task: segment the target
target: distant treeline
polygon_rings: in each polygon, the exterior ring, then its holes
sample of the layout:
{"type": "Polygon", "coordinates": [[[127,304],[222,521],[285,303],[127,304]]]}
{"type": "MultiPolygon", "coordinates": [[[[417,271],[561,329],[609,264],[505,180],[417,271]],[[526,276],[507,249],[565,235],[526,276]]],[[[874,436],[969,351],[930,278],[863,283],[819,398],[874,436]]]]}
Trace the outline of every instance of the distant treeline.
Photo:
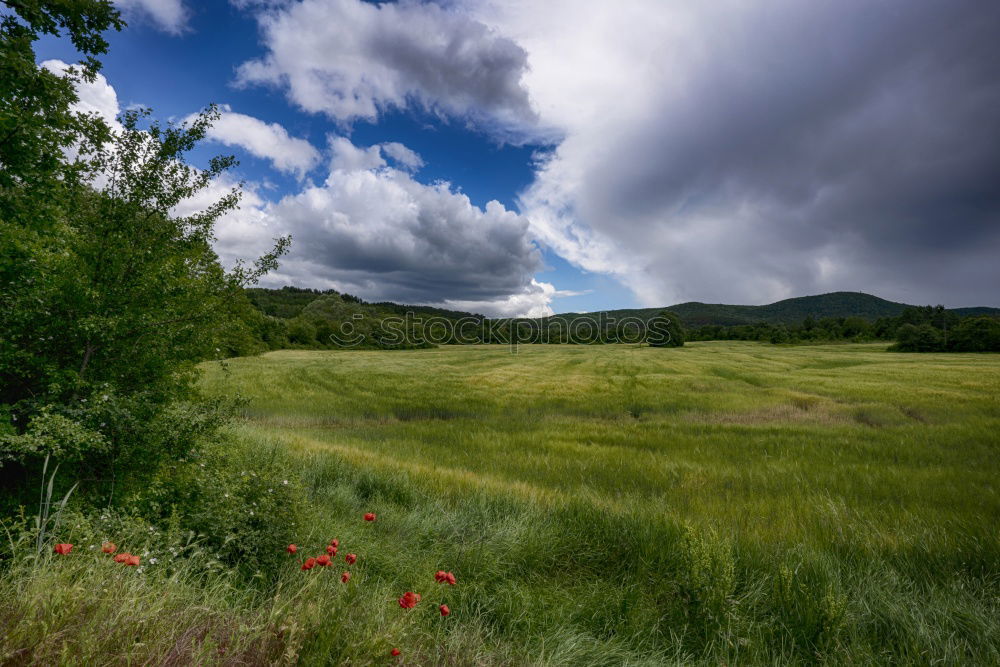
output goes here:
{"type": "Polygon", "coordinates": [[[945,351],[966,352],[1000,351],[1000,318],[992,316],[962,316],[941,306],[907,307],[899,316],[878,318],[872,322],[859,316],[815,319],[809,316],[796,325],[760,323],[749,325],[727,326],[707,325],[688,331],[688,339],[697,341],[718,340],[746,340],[783,344],[846,341],[895,341],[892,350],[910,352],[941,352],[945,351]]]}
{"type": "Polygon", "coordinates": [[[271,349],[293,348],[316,349],[352,348],[359,349],[414,349],[446,344],[600,344],[650,342],[650,322],[660,321],[661,331],[669,331],[672,345],[687,341],[738,340],[785,344],[803,344],[842,341],[896,343],[892,348],[901,351],[1000,351],[1000,319],[994,316],[962,315],[941,306],[907,307],[898,316],[869,319],[860,316],[815,318],[810,315],[797,324],[761,323],[730,325],[707,325],[686,329],[681,318],[669,310],[627,317],[617,313],[569,314],[542,318],[492,319],[482,315],[426,306],[408,306],[389,302],[369,303],[359,297],[335,291],[285,287],[281,289],[247,289],[249,305],[239,332],[231,338],[228,354],[245,355],[271,349]]]}

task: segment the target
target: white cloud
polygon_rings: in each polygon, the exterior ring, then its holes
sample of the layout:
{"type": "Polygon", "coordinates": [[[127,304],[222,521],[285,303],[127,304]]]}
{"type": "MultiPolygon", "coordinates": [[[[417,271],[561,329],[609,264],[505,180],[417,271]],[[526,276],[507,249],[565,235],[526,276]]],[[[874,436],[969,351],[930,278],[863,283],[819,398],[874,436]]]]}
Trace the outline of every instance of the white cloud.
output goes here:
{"type": "MultiPolygon", "coordinates": [[[[267,123],[256,118],[231,111],[230,107],[222,106],[220,117],[208,131],[207,138],[230,146],[239,146],[256,156],[270,160],[275,168],[281,171],[292,172],[302,177],[320,162],[321,156],[318,150],[306,140],[290,136],[283,126],[277,123],[267,123]]],[[[189,116],[189,121],[195,116],[189,116]]]]}
{"type": "Polygon", "coordinates": [[[435,112],[471,119],[504,133],[516,133],[535,123],[535,115],[521,81],[526,69],[526,55],[520,47],[460,10],[410,1],[377,4],[354,0],[307,0],[275,10],[261,11],[257,14],[268,53],[262,58],[245,62],[238,70],[239,84],[267,84],[286,89],[290,99],[301,108],[345,123],[358,119],[376,120],[383,109],[417,106],[435,112]]]}
{"type": "Polygon", "coordinates": [[[585,292],[558,290],[550,283],[533,280],[522,292],[513,294],[503,298],[482,301],[448,300],[436,305],[445,308],[485,314],[492,317],[544,317],[553,315],[554,311],[551,305],[552,299],[580,295],[585,292]]]}
{"type": "Polygon", "coordinates": [[[189,13],[182,0],[115,0],[115,4],[123,11],[127,19],[135,17],[151,20],[160,29],[175,36],[184,32],[187,28],[189,13]]]}
{"type": "Polygon", "coordinates": [[[418,154],[401,143],[395,142],[389,142],[381,144],[382,152],[390,157],[405,168],[411,171],[417,171],[425,165],[423,160],[418,154]]]}
{"type": "MultiPolygon", "coordinates": [[[[79,79],[76,84],[76,91],[79,99],[74,108],[78,111],[86,113],[96,113],[111,126],[117,126],[117,117],[120,112],[119,103],[115,89],[109,84],[103,74],[97,73],[93,81],[79,79]]],[[[40,66],[60,76],[64,75],[71,66],[63,61],[56,59],[43,61],[40,66]]]]}
{"type": "MultiPolygon", "coordinates": [[[[264,200],[256,190],[248,192],[239,211],[231,212],[218,222],[216,248],[225,264],[230,265],[238,258],[255,256],[266,250],[277,236],[292,234],[292,250],[282,261],[280,270],[266,278],[265,284],[275,286],[291,284],[321,288],[332,288],[368,299],[469,308],[490,315],[521,315],[546,312],[552,299],[566,294],[545,283],[536,283],[532,277],[542,266],[540,253],[530,240],[525,219],[494,200],[481,209],[444,181],[426,185],[415,180],[409,172],[389,166],[382,156],[385,146],[357,147],[344,137],[330,137],[331,169],[325,182],[308,185],[274,203],[264,200]]],[[[230,184],[222,180],[187,207],[195,211],[221,196],[230,184]]],[[[406,146],[394,152],[408,156],[406,146]]]]}
{"type": "Polygon", "coordinates": [[[365,148],[360,148],[354,145],[350,140],[345,137],[330,135],[329,144],[331,156],[330,167],[332,171],[360,171],[376,169],[386,166],[380,146],[372,146],[365,148]]]}

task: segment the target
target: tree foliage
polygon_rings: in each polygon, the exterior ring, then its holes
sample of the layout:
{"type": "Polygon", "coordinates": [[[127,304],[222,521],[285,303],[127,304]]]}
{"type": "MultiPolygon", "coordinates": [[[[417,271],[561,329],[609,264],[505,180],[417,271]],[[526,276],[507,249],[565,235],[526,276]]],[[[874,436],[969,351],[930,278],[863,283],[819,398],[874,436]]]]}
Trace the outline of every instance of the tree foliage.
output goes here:
{"type": "Polygon", "coordinates": [[[92,76],[99,64],[92,57],[108,48],[101,31],[123,25],[109,1],[84,1],[4,2],[1,78],[5,96],[0,107],[0,163],[0,238],[5,252],[0,257],[0,413],[9,417],[0,434],[0,458],[28,463],[41,454],[78,458],[85,466],[79,470],[100,478],[123,466],[151,471],[163,456],[178,456],[191,446],[191,438],[217,423],[215,407],[192,403],[195,364],[236,347],[247,350],[245,316],[251,309],[243,290],[276,266],[291,239],[277,239],[273,249],[252,263],[224,270],[212,248],[214,226],[221,216],[238,207],[240,187],[220,187],[220,176],[236,163],[232,157],[213,158],[203,170],[185,163],[186,154],[202,139],[219,113],[212,105],[189,124],[159,124],[144,110],[127,111],[113,129],[100,119],[73,113],[74,83],[79,76],[92,76]],[[59,34],[62,29],[88,58],[81,69],[60,77],[35,66],[31,44],[42,34],[59,34]],[[194,199],[212,201],[194,213],[180,214],[194,199]]]}

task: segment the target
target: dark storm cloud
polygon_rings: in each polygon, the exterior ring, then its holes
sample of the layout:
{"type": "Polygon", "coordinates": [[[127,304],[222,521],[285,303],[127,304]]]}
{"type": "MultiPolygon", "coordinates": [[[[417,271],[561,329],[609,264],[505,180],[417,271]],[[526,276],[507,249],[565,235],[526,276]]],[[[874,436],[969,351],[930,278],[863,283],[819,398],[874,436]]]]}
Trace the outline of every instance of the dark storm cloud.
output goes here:
{"type": "Polygon", "coordinates": [[[620,271],[650,299],[761,300],[833,289],[861,289],[896,298],[954,303],[1000,302],[1000,10],[1000,3],[909,1],[765,3],[724,12],[692,8],[691,56],[668,64],[658,79],[647,80],[644,104],[626,108],[617,127],[598,136],[581,127],[556,152],[547,186],[559,189],[560,169],[571,164],[584,174],[568,193],[574,217],[630,258],[620,271]]]}

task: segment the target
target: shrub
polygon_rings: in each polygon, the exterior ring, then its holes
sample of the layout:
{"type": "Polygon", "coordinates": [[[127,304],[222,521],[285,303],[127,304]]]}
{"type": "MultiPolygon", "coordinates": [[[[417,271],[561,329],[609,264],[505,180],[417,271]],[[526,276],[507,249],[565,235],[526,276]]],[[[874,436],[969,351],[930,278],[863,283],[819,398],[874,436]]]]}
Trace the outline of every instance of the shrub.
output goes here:
{"type": "Polygon", "coordinates": [[[285,450],[276,444],[242,443],[234,432],[225,431],[182,460],[162,467],[144,490],[135,494],[132,503],[143,515],[160,524],[182,519],[183,526],[203,540],[206,547],[214,550],[225,565],[238,568],[247,575],[260,574],[267,580],[278,571],[286,545],[296,540],[297,530],[304,522],[301,514],[308,505],[304,491],[296,481],[295,469],[285,450]]]}

